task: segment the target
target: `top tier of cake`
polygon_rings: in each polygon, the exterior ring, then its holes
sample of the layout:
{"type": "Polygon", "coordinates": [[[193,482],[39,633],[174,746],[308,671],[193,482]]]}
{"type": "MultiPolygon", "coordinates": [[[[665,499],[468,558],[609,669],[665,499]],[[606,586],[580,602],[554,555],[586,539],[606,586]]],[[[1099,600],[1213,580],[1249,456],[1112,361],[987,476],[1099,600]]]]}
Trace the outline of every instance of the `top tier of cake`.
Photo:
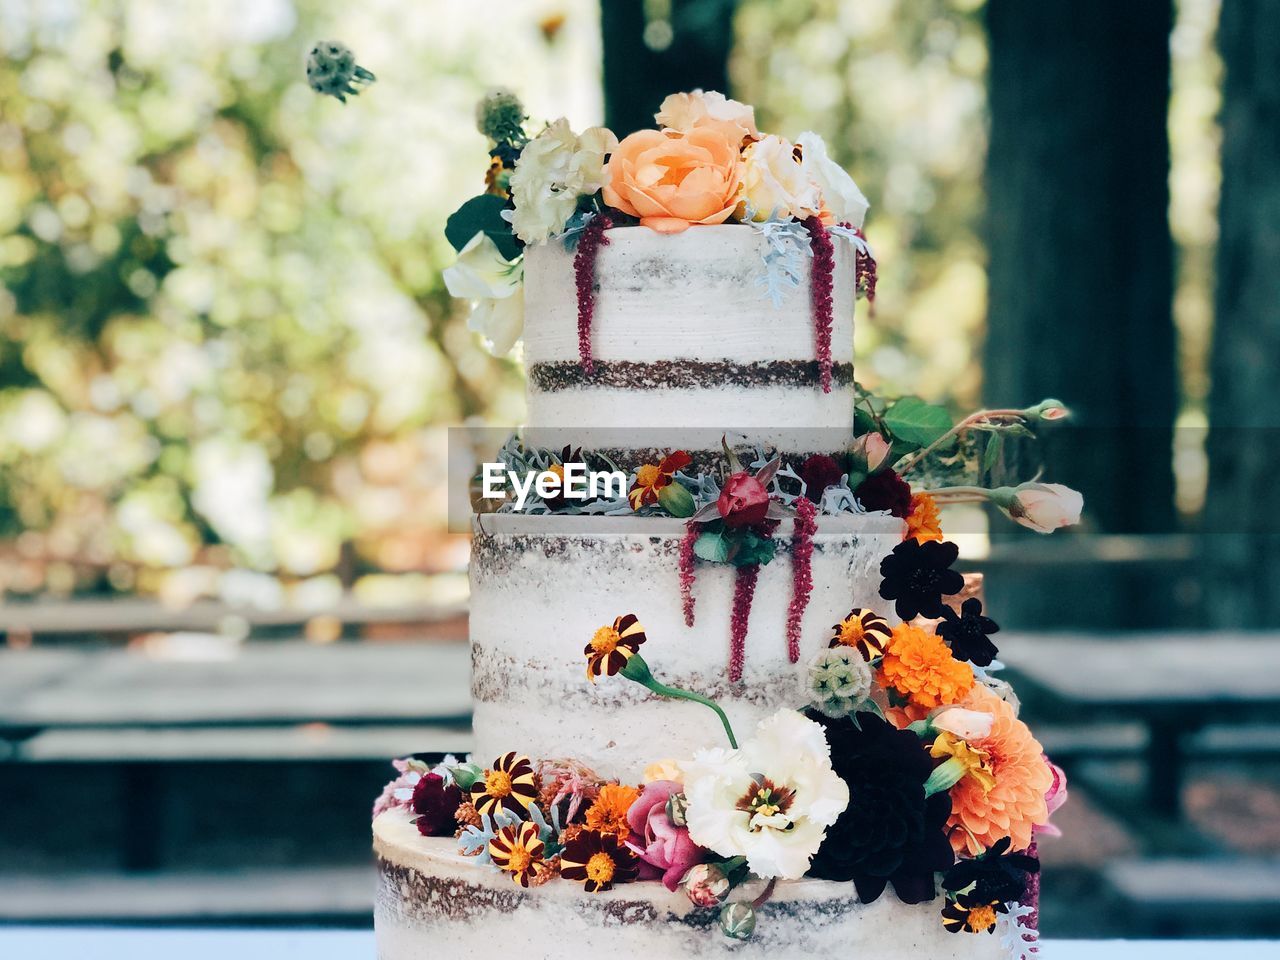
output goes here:
{"type": "Polygon", "coordinates": [[[809,274],[813,259],[807,257],[800,285],[786,291],[776,306],[762,284],[768,242],[761,232],[746,225],[699,226],[673,236],[640,227],[612,228],[595,264],[595,302],[591,336],[594,373],[586,373],[579,361],[578,300],[573,254],[556,241],[529,247],[525,255],[525,357],[529,376],[526,437],[535,445],[556,448],[569,444],[599,449],[714,449],[722,433],[740,433],[759,443],[792,452],[840,449],[852,431],[855,256],[847,243],[835,243],[831,345],[833,373],[830,393],[821,389],[809,274]]]}

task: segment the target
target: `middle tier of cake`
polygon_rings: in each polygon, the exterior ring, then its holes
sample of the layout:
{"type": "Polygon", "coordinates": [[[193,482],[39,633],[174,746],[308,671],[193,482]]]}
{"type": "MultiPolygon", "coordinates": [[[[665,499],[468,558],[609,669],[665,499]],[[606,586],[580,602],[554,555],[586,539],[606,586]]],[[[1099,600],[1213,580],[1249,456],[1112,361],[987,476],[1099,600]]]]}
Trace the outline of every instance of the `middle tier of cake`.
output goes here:
{"type": "Polygon", "coordinates": [[[692,592],[696,604],[694,626],[686,625],[681,603],[679,554],[685,523],[667,518],[489,514],[475,519],[470,571],[472,675],[475,755],[481,764],[510,750],[539,758],[566,757],[586,763],[602,776],[636,780],[648,761],[691,756],[698,749],[724,745],[723,729],[709,709],[691,702],[663,700],[619,676],[590,683],[583,651],[596,629],[625,614],[636,614],[648,635],[641,652],[659,681],[712,697],[722,705],[740,736],[749,736],[757,722],[780,708],[797,708],[808,701],[808,663],[831,639],[832,627],[856,607],[870,607],[888,615],[890,605],[879,599],[880,562],[901,540],[904,521],[884,513],[819,518],[811,562],[812,592],[801,621],[799,658],[791,661],[786,635],[794,582],[789,521],[778,528],[776,558],[760,569],[749,614],[742,681],[729,681],[730,629],[737,569],[728,565],[699,563],[692,592]]]}

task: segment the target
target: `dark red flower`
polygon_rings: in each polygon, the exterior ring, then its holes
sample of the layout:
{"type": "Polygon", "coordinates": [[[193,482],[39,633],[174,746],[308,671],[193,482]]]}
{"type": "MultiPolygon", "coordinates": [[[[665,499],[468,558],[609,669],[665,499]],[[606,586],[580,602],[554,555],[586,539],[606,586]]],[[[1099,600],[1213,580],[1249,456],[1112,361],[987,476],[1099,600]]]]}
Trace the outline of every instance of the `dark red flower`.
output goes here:
{"type": "Polygon", "coordinates": [[[985,667],[990,665],[998,653],[998,649],[988,637],[1000,629],[995,621],[983,615],[981,600],[972,597],[964,600],[959,615],[945,603],[941,609],[942,621],[935,630],[949,645],[956,659],[970,662],[978,666],[985,667]]]}
{"type": "Polygon", "coordinates": [[[727,479],[718,501],[718,510],[726,526],[731,527],[753,526],[765,520],[769,506],[769,494],[765,485],[749,472],[742,471],[733,474],[727,479]]]}
{"type": "Polygon", "coordinates": [[[805,486],[804,496],[813,503],[818,503],[827,488],[839,483],[845,471],[834,457],[823,454],[815,454],[807,458],[799,468],[798,473],[805,486]]]}
{"type": "Polygon", "coordinates": [[[901,542],[882,560],[880,569],[882,581],[879,592],[881,597],[895,602],[895,611],[902,620],[910,620],[917,616],[932,618],[942,617],[943,597],[959,593],[964,587],[963,574],[949,568],[958,558],[958,548],[955,543],[944,541],[919,541],[913,538],[901,542]]]}
{"type": "Polygon", "coordinates": [[[412,798],[413,811],[419,815],[415,822],[420,833],[425,837],[453,836],[456,828],[455,814],[463,800],[463,795],[457,786],[435,772],[423,775],[415,787],[412,798]]]}
{"type": "Polygon", "coordinates": [[[877,511],[886,510],[894,516],[906,519],[910,515],[912,494],[909,485],[890,469],[886,469],[871,475],[861,482],[854,491],[854,495],[867,511],[877,511]]]}

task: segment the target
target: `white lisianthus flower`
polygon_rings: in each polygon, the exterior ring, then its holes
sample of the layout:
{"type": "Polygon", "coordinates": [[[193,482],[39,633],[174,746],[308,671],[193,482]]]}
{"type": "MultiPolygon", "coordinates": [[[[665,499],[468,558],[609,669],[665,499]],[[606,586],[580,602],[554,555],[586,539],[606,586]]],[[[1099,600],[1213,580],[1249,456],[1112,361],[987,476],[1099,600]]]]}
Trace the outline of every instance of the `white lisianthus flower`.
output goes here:
{"type": "Polygon", "coordinates": [[[990,497],[1006,514],[1019,524],[1042,533],[1050,533],[1057,529],[1078,523],[1083,507],[1083,497],[1079,492],[1060,484],[1033,482],[1023,482],[1015,488],[1004,487],[991,491],[990,497]]]}
{"type": "Polygon", "coordinates": [[[840,165],[830,159],[825,142],[816,132],[804,132],[796,140],[801,152],[801,166],[808,181],[816,187],[820,194],[820,203],[829,212],[835,223],[849,222],[854,228],[862,228],[869,207],[869,203],[852,178],[840,165]]]}
{"type": "Polygon", "coordinates": [[[828,745],[821,726],[797,712],[783,709],[760,723],[755,736],[736,750],[717,749],[700,752],[692,761],[681,764],[687,801],[686,820],[692,841],[725,857],[746,856],[750,872],[762,878],[797,879],[805,874],[827,831],[849,804],[847,784],[832,770],[828,745]]]}
{"type": "Polygon", "coordinates": [[[573,133],[566,119],[560,118],[523,147],[509,180],[509,187],[515,207],[512,222],[515,234],[527,244],[539,243],[561,232],[574,211],[581,196],[594,194],[604,185],[604,159],[617,145],[617,139],[611,131],[601,127],[590,128],[579,135],[573,133]]]}
{"type": "Polygon", "coordinates": [[[708,124],[725,124],[738,129],[742,137],[758,138],[759,132],[756,126],[753,107],[726,97],[718,91],[703,91],[699,89],[691,92],[671,94],[664,99],[655,118],[660,128],[686,133],[700,126],[708,124]]]}
{"type": "Polygon", "coordinates": [[[522,332],[524,309],[523,274],[523,257],[511,262],[503,258],[492,238],[479,230],[459,253],[456,263],[442,272],[446,286],[452,296],[473,301],[468,327],[484,336],[491,353],[499,356],[508,353],[522,332]]]}
{"type": "Polygon", "coordinates": [[[793,144],[775,135],[768,135],[749,145],[743,152],[743,172],[739,197],[746,202],[754,220],[763,221],[773,216],[805,218],[819,213],[821,201],[818,189],[806,176],[801,165],[795,157],[793,144]]]}

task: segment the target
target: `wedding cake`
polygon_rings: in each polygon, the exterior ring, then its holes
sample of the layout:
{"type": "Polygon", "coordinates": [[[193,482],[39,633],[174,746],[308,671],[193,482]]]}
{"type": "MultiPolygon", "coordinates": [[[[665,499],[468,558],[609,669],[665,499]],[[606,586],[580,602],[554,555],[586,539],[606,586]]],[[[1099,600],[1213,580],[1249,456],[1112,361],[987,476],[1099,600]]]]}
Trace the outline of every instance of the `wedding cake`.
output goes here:
{"type": "Polygon", "coordinates": [[[499,352],[521,341],[528,382],[528,424],[485,466],[503,490],[477,490],[470,575],[474,755],[434,763],[407,757],[374,807],[373,840],[381,877],[374,919],[380,960],[515,954],[522,957],[800,956],[847,954],[861,960],[1032,957],[1037,947],[1038,841],[1066,790],[1024,722],[1000,668],[978,578],[954,570],[958,550],[942,533],[938,508],[959,500],[988,500],[1020,524],[1046,532],[1079,516],[1079,495],[1053,484],[1005,482],[998,445],[1008,433],[1032,433],[1066,413],[1057,401],[951,419],[945,410],[913,396],[887,401],[854,382],[853,329],[856,300],[874,301],[876,266],[862,229],[867,202],[815,133],[789,141],[758,130],[752,109],[714,92],[677,94],[663,102],[655,127],[618,140],[602,127],[575,134],[562,119],[530,138],[520,101],[500,89],[480,103],[477,123],[492,145],[485,192],[460,207],[445,231],[459,256],[445,278],[453,295],[471,302],[471,325],[499,352]]]}

